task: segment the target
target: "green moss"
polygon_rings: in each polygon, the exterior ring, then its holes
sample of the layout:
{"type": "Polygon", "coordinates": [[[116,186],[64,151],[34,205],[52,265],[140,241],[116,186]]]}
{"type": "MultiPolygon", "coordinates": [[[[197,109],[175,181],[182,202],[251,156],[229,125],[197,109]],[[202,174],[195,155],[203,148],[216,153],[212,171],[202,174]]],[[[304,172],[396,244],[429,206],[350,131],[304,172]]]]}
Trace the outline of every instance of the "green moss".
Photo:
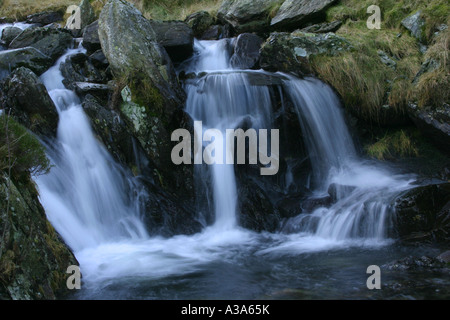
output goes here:
{"type": "Polygon", "coordinates": [[[45,150],[36,137],[25,128],[10,117],[1,114],[0,119],[0,170],[7,170],[11,169],[14,174],[21,175],[25,173],[38,174],[46,173],[50,168],[50,163],[45,153],[45,150]]]}

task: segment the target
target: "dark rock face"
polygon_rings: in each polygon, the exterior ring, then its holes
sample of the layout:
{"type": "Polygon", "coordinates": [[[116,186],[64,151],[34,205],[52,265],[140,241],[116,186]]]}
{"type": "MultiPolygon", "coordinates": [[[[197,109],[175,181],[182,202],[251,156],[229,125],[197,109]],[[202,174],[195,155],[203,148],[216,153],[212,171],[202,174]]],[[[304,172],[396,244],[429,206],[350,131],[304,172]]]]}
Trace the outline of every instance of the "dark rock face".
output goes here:
{"type": "Polygon", "coordinates": [[[45,72],[53,64],[53,60],[48,56],[44,54],[40,51],[32,47],[28,47],[26,48],[18,49],[14,50],[0,51],[0,78],[8,74],[12,71],[20,67],[24,67],[28,68],[37,74],[38,76],[45,72]]]}
{"type": "Polygon", "coordinates": [[[249,69],[258,68],[259,64],[260,53],[260,49],[263,41],[259,36],[253,34],[245,33],[240,35],[239,35],[234,46],[235,46],[234,53],[230,60],[231,64],[234,68],[245,69],[249,69]]]}
{"type": "Polygon", "coordinates": [[[180,62],[190,57],[193,53],[194,32],[185,22],[177,21],[161,21],[151,20],[150,23],[156,35],[157,42],[164,47],[173,62],[180,62]]]}
{"type": "Polygon", "coordinates": [[[436,184],[415,188],[398,197],[394,203],[397,219],[397,231],[400,238],[409,241],[425,240],[428,241],[441,241],[448,242],[450,231],[450,183],[444,183],[442,184],[436,184]]]}
{"type": "Polygon", "coordinates": [[[87,49],[88,53],[89,54],[101,49],[100,38],[99,40],[98,29],[98,20],[85,27],[83,34],[83,47],[87,49]]]}
{"type": "Polygon", "coordinates": [[[228,38],[231,36],[231,31],[229,25],[212,25],[204,31],[200,37],[200,40],[217,40],[221,39],[228,38]]]}
{"type": "Polygon", "coordinates": [[[410,118],[426,137],[441,150],[446,153],[450,153],[450,107],[447,103],[440,107],[434,108],[425,108],[421,109],[414,105],[410,104],[408,108],[408,113],[410,118]]]}
{"type": "Polygon", "coordinates": [[[107,149],[119,163],[126,165],[130,168],[137,167],[134,157],[133,142],[134,138],[121,118],[118,112],[102,105],[91,93],[86,93],[82,105],[84,110],[89,117],[93,128],[96,134],[106,147],[107,149]]]}
{"type": "Polygon", "coordinates": [[[45,55],[49,57],[54,61],[64,53],[71,44],[73,39],[70,33],[65,31],[62,29],[57,29],[44,27],[42,28],[27,28],[11,42],[9,48],[11,49],[15,49],[27,47],[32,47],[40,51],[45,55]]]}
{"type": "Polygon", "coordinates": [[[0,300],[46,300],[60,298],[69,291],[66,286],[67,276],[66,271],[69,266],[79,264],[66,245],[61,241],[59,236],[47,220],[44,210],[39,201],[37,191],[31,181],[17,181],[2,174],[0,178],[0,203],[5,204],[9,203],[9,216],[2,208],[0,228],[1,241],[0,252],[0,300]],[[9,196],[10,202],[6,201],[9,196]]]}
{"type": "Polygon", "coordinates": [[[15,70],[4,82],[2,86],[2,94],[1,99],[6,111],[11,110],[11,115],[20,123],[41,137],[48,137],[55,136],[59,118],[54,104],[41,80],[29,69],[21,67],[15,70]]]}
{"type": "Polygon", "coordinates": [[[61,12],[51,11],[47,11],[49,12],[42,12],[27,16],[27,17],[26,23],[33,24],[38,24],[42,26],[48,25],[53,23],[60,22],[64,20],[63,15],[61,12]]]}
{"type": "Polygon", "coordinates": [[[107,71],[107,61],[103,60],[101,54],[97,54],[100,61],[93,59],[82,53],[71,55],[66,58],[66,60],[59,67],[64,78],[63,82],[67,89],[74,90],[76,82],[84,82],[98,84],[106,84],[110,79],[110,75],[107,71]],[[98,68],[93,64],[97,64],[98,68]]]}
{"type": "Polygon", "coordinates": [[[337,0],[317,0],[313,1],[305,0],[285,0],[283,3],[277,13],[271,21],[271,27],[281,30],[282,29],[293,30],[303,26],[307,23],[313,21],[331,5],[337,0]]]}

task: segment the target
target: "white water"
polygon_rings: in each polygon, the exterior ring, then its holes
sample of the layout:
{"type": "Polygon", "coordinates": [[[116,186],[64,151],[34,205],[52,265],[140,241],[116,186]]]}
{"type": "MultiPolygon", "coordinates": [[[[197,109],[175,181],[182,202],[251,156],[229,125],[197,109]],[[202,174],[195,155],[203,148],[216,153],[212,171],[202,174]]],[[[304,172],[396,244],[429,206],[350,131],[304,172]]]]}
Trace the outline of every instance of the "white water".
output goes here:
{"type": "MultiPolygon", "coordinates": [[[[332,182],[356,188],[350,190],[338,188],[338,202],[329,208],[320,208],[309,214],[302,214],[287,223],[299,232],[291,234],[256,233],[240,228],[237,223],[237,195],[234,168],[230,165],[215,165],[205,170],[212,170],[214,223],[202,232],[192,236],[176,236],[169,239],[148,235],[141,221],[140,201],[144,195],[131,176],[119,167],[95,138],[78,99],[73,92],[64,89],[58,64],[66,58],[62,57],[55,66],[41,77],[58,109],[60,119],[57,142],[49,148],[49,154],[55,166],[48,175],[36,178],[44,207],[51,222],[73,250],[81,266],[86,289],[99,290],[101,281],[133,276],[153,279],[193,272],[214,261],[232,262],[236,254],[260,256],[312,252],[357,246],[379,246],[388,243],[385,227],[390,214],[387,205],[394,194],[409,187],[410,178],[393,176],[390,172],[362,162],[357,156],[335,96],[329,88],[316,80],[300,80],[288,75],[281,75],[284,88],[296,106],[301,124],[308,136],[306,143],[314,159],[313,166],[318,193],[323,193],[332,182]]],[[[185,87],[188,93],[187,110],[196,120],[202,120],[204,128],[230,129],[245,124],[254,128],[268,128],[273,117],[268,87],[250,84],[246,72],[234,72],[228,63],[227,40],[196,42],[197,55],[184,70],[195,72],[208,71],[208,75],[185,87]]],[[[202,169],[196,172],[201,178],[208,177],[202,169]]],[[[76,49],[67,54],[84,50],[76,49]]],[[[268,74],[262,70],[255,73],[268,74]]]]}

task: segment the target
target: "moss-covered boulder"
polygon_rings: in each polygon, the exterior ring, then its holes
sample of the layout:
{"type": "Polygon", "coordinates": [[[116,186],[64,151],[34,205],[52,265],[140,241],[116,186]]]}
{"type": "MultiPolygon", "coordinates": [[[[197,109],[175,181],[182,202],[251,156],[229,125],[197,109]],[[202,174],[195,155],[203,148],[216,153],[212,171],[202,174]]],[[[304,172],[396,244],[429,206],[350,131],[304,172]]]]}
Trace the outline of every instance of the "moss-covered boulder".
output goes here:
{"type": "Polygon", "coordinates": [[[200,38],[207,29],[215,23],[215,19],[213,17],[209,12],[205,11],[201,11],[193,13],[187,16],[184,21],[193,31],[195,37],[200,38]]]}
{"type": "Polygon", "coordinates": [[[131,3],[121,0],[111,0],[104,6],[99,19],[99,37],[103,51],[109,62],[114,76],[130,86],[133,102],[145,107],[147,113],[161,116],[167,121],[176,109],[182,107],[185,99],[185,94],[178,81],[171,61],[163,47],[158,43],[156,35],[149,20],[145,19],[141,13],[131,3]]]}
{"type": "Polygon", "coordinates": [[[353,49],[351,43],[346,39],[333,33],[320,34],[308,33],[297,31],[292,33],[280,32],[273,32],[262,46],[261,51],[261,67],[269,71],[280,71],[288,73],[297,73],[298,75],[313,74],[313,69],[310,62],[311,57],[320,55],[335,56],[345,51],[349,51],[353,49]]]}
{"type": "Polygon", "coordinates": [[[231,25],[238,34],[245,32],[264,32],[268,31],[270,24],[270,16],[273,11],[278,8],[282,1],[278,0],[224,0],[222,3],[217,15],[220,20],[231,25]]]}
{"type": "Polygon", "coordinates": [[[66,286],[67,277],[70,275],[65,272],[70,265],[78,265],[76,259],[47,220],[45,212],[38,199],[38,194],[32,180],[18,181],[2,173],[0,177],[0,273],[0,299],[27,300],[53,299],[60,298],[69,291],[66,286]]]}
{"type": "Polygon", "coordinates": [[[285,0],[271,21],[271,27],[278,30],[283,29],[294,30],[307,24],[316,21],[325,11],[329,6],[336,2],[336,0],[285,0]]]}

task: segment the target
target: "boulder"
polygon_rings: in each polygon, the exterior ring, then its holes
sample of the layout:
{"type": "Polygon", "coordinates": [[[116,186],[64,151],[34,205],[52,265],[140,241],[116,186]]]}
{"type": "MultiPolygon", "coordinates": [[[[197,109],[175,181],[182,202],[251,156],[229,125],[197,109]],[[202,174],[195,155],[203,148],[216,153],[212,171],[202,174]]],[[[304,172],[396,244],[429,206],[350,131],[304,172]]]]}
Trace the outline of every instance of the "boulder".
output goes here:
{"type": "Polygon", "coordinates": [[[76,259],[47,220],[44,208],[40,203],[36,189],[30,178],[26,181],[19,181],[2,173],[0,177],[0,203],[9,205],[7,216],[5,211],[1,210],[0,229],[1,241],[0,250],[0,300],[42,300],[63,299],[69,292],[66,285],[68,275],[66,271],[69,266],[78,264],[76,259]]]}
{"type": "Polygon", "coordinates": [[[61,12],[55,11],[45,11],[47,12],[42,12],[34,14],[27,16],[26,23],[31,24],[38,24],[42,26],[45,26],[54,23],[61,22],[65,19],[63,19],[63,15],[61,12]]]}
{"type": "Polygon", "coordinates": [[[4,28],[1,34],[1,41],[3,45],[9,46],[9,45],[22,31],[22,29],[15,27],[11,26],[13,27],[8,27],[4,28]]]}
{"type": "Polygon", "coordinates": [[[346,39],[333,33],[320,34],[308,33],[298,31],[291,33],[281,32],[283,33],[273,32],[262,46],[261,51],[261,57],[260,64],[262,68],[271,71],[293,72],[299,75],[310,74],[313,72],[310,63],[310,57],[316,55],[327,55],[334,56],[344,51],[349,51],[353,49],[351,43],[346,39]]]}
{"type": "Polygon", "coordinates": [[[325,10],[337,0],[316,0],[312,1],[308,0],[285,0],[276,14],[272,19],[270,23],[271,27],[277,30],[294,30],[304,26],[309,23],[316,21],[325,10]]]}
{"type": "MultiPolygon", "coordinates": [[[[0,71],[3,70],[3,76],[7,75],[9,72],[14,70],[20,67],[24,67],[28,68],[34,72],[38,75],[40,75],[46,71],[53,64],[53,60],[48,56],[44,54],[40,51],[32,47],[25,48],[5,51],[0,51],[0,71]]],[[[1,79],[1,72],[0,77],[1,79]]]]}
{"type": "Polygon", "coordinates": [[[208,12],[204,11],[200,11],[189,15],[184,21],[193,31],[194,35],[194,37],[200,38],[207,29],[214,24],[215,20],[208,12]]]}
{"type": "Polygon", "coordinates": [[[156,35],[156,41],[165,48],[169,56],[173,62],[180,62],[190,57],[193,53],[194,35],[193,31],[185,22],[179,21],[164,21],[150,20],[150,23],[156,35]]]}
{"type": "Polygon", "coordinates": [[[276,7],[280,1],[278,0],[224,0],[219,8],[217,16],[219,20],[230,24],[238,34],[245,32],[267,32],[270,24],[270,12],[276,7]]]}
{"type": "Polygon", "coordinates": [[[141,13],[130,3],[122,0],[111,0],[104,6],[99,19],[99,33],[102,49],[110,64],[111,69],[116,80],[122,84],[121,88],[123,100],[120,106],[124,119],[147,154],[149,159],[154,162],[159,170],[164,171],[169,175],[173,176],[174,172],[171,159],[170,130],[169,125],[176,113],[182,109],[186,98],[185,93],[178,81],[173,65],[165,49],[158,43],[156,34],[152,27],[151,22],[143,17],[141,13]]]}
{"type": "Polygon", "coordinates": [[[109,62],[113,73],[116,78],[127,79],[132,88],[134,102],[140,103],[150,109],[156,114],[162,114],[167,120],[173,112],[184,104],[185,94],[179,83],[174,70],[173,65],[164,48],[158,44],[156,35],[149,20],[145,19],[139,11],[131,4],[122,0],[110,0],[104,7],[100,15],[99,24],[99,37],[103,51],[109,62]]]}
{"type": "Polygon", "coordinates": [[[263,39],[258,36],[254,34],[247,33],[243,33],[238,36],[234,45],[234,53],[231,58],[230,62],[233,68],[247,69],[259,68],[260,49],[263,42],[263,39]]]}
{"type": "Polygon", "coordinates": [[[2,94],[1,101],[5,110],[11,110],[11,115],[20,123],[41,137],[51,137],[56,135],[59,117],[56,108],[47,91],[44,85],[34,72],[24,67],[20,67],[12,72],[10,76],[4,80],[2,87],[2,94]]]}
{"type": "Polygon", "coordinates": [[[89,25],[84,29],[83,36],[83,47],[87,49],[88,54],[90,54],[100,49],[101,49],[100,38],[99,40],[98,29],[98,20],[89,25]]]}
{"type": "Polygon", "coordinates": [[[15,49],[27,47],[33,47],[40,51],[45,55],[49,57],[54,61],[62,55],[69,47],[72,43],[73,38],[70,33],[65,31],[62,29],[57,29],[45,27],[38,27],[36,28],[27,28],[11,42],[9,48],[11,49],[15,49]]]}
{"type": "Polygon", "coordinates": [[[449,241],[450,227],[450,183],[443,183],[439,184],[433,184],[417,187],[405,192],[396,199],[393,205],[396,213],[396,228],[399,236],[402,240],[409,241],[449,241]]]}

